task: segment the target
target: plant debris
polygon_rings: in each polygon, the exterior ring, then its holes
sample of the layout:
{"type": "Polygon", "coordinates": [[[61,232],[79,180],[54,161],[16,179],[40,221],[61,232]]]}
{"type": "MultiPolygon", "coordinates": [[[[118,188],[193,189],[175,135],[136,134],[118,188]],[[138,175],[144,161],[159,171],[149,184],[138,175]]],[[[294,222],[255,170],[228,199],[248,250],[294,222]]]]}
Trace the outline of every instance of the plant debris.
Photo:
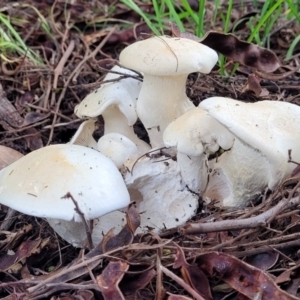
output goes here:
{"type": "MultiPolygon", "coordinates": [[[[246,208],[233,211],[224,211],[210,203],[202,203],[197,215],[185,226],[164,231],[159,236],[151,232],[136,236],[135,231],[139,225],[140,217],[132,203],[127,210],[127,222],[119,234],[114,235],[112,230],[104,233],[103,241],[92,250],[74,248],[58,237],[45,220],[17,213],[10,216],[3,205],[0,209],[0,298],[5,300],[76,299],[92,300],[97,299],[113,300],[120,299],[167,299],[171,300],[212,299],[298,299],[300,279],[299,265],[300,233],[300,188],[299,166],[295,165],[293,176],[276,191],[266,191],[246,208]]],[[[24,154],[47,145],[69,142],[82,121],[74,116],[74,108],[87,94],[101,86],[103,77],[115,64],[122,49],[132,42],[152,35],[150,28],[137,13],[117,1],[77,1],[73,3],[66,1],[41,1],[30,0],[22,2],[1,1],[0,20],[7,19],[26,47],[0,49],[0,168],[19,158],[14,149],[24,154]]],[[[204,99],[216,95],[252,102],[266,99],[300,104],[299,48],[295,47],[293,55],[286,60],[286,53],[293,40],[300,32],[300,25],[294,20],[281,19],[267,39],[270,46],[265,48],[246,42],[251,32],[244,24],[258,12],[249,4],[241,8],[236,2],[230,34],[223,33],[220,28],[221,20],[205,19],[206,34],[201,41],[227,57],[224,67],[227,76],[220,75],[220,70],[216,67],[211,74],[198,77],[192,74],[188,77],[187,94],[196,105],[204,99]]],[[[196,38],[190,33],[194,30],[186,24],[186,33],[182,33],[173,24],[170,30],[165,23],[165,34],[196,38]]],[[[142,125],[138,123],[133,127],[139,137],[146,141],[147,136],[142,125]]],[[[103,121],[100,116],[97,121],[98,129],[94,135],[98,139],[103,133],[103,121]]],[[[139,7],[149,14],[154,12],[152,5],[144,2],[139,7]]],[[[206,0],[206,12],[213,17],[213,4],[206,0]]],[[[15,35],[0,22],[0,27],[12,40],[15,35]]],[[[189,1],[191,7],[198,10],[198,1],[189,1]]]]}

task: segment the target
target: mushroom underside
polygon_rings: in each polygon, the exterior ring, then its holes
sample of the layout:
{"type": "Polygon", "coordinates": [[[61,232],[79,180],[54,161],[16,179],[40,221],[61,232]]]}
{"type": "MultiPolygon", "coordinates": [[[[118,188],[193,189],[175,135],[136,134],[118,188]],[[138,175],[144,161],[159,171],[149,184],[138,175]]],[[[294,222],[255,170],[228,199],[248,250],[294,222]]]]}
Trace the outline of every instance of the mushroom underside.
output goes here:
{"type": "MultiPolygon", "coordinates": [[[[135,233],[145,233],[150,230],[157,233],[163,230],[182,225],[195,214],[198,207],[198,197],[186,188],[181,176],[180,171],[175,161],[163,156],[158,159],[143,158],[137,162],[132,171],[125,174],[125,181],[131,197],[131,200],[136,202],[136,206],[141,216],[141,224],[135,233]]],[[[86,239],[86,231],[82,222],[54,220],[49,220],[50,224],[57,233],[64,239],[76,247],[82,247],[86,239]]],[[[93,220],[93,231],[92,236],[94,245],[98,245],[102,238],[111,228],[115,228],[115,233],[118,233],[125,224],[125,214],[121,211],[115,211],[93,220]]]]}

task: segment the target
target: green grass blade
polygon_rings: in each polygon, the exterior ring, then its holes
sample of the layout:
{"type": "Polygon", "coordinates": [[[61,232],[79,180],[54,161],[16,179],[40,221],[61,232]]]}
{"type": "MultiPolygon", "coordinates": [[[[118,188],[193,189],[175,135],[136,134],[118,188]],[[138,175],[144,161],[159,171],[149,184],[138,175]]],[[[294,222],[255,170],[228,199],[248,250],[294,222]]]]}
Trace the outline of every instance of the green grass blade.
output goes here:
{"type": "Polygon", "coordinates": [[[175,22],[179,28],[181,32],[185,31],[184,25],[179,17],[179,16],[175,9],[173,0],[165,0],[165,3],[169,10],[170,14],[171,21],[175,21],[175,22]]]}
{"type": "Polygon", "coordinates": [[[247,40],[248,42],[252,42],[253,38],[259,33],[259,31],[264,24],[267,20],[279,6],[281,6],[283,2],[283,0],[279,0],[261,17],[259,23],[256,25],[251,34],[247,40]]]}
{"type": "Polygon", "coordinates": [[[126,5],[137,13],[143,18],[145,22],[156,36],[160,35],[160,33],[157,29],[152,23],[145,13],[135,4],[133,0],[121,0],[122,3],[126,5]]]}
{"type": "Polygon", "coordinates": [[[288,50],[286,56],[285,60],[289,60],[292,56],[296,46],[300,41],[300,35],[298,35],[293,41],[288,50]]]}

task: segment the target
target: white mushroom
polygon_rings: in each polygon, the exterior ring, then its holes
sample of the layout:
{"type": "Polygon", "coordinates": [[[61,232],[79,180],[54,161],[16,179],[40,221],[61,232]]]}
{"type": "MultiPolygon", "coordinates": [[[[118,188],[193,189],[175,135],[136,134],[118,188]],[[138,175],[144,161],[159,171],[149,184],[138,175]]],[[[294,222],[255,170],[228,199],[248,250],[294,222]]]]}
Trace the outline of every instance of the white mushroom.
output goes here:
{"type": "Polygon", "coordinates": [[[212,97],[201,102],[199,106],[204,109],[213,117],[226,127],[236,136],[236,140],[231,150],[221,156],[216,162],[212,162],[211,166],[213,169],[205,195],[211,198],[223,198],[223,205],[228,206],[243,206],[254,196],[267,187],[273,190],[285,179],[289,176],[294,168],[294,165],[288,162],[289,157],[287,152],[292,151],[293,160],[300,161],[300,107],[296,105],[284,102],[270,101],[262,101],[254,103],[246,103],[228,98],[218,97],[212,97]]]}
{"type": "Polygon", "coordinates": [[[163,135],[164,143],[167,147],[176,147],[178,153],[177,156],[177,162],[180,167],[182,176],[184,181],[189,188],[195,192],[202,194],[206,187],[209,173],[208,166],[208,158],[210,154],[215,154],[220,148],[227,150],[231,148],[234,141],[234,137],[226,128],[213,118],[204,110],[200,108],[195,108],[190,110],[176,120],[169,124],[163,135]]]}
{"type": "MultiPolygon", "coordinates": [[[[113,81],[105,83],[98,89],[86,96],[82,102],[75,107],[75,113],[78,117],[83,118],[87,117],[92,118],[102,115],[104,120],[104,134],[111,133],[119,133],[124,135],[136,144],[139,149],[145,153],[150,149],[149,145],[138,138],[133,129],[133,125],[137,121],[136,102],[142,83],[138,80],[130,77],[119,79],[122,75],[112,73],[108,73],[104,80],[105,81],[113,81]]],[[[111,71],[114,71],[133,76],[137,74],[136,73],[118,66],[114,66],[111,71]]]]}
{"type": "Polygon", "coordinates": [[[300,107],[289,103],[270,101],[263,101],[255,103],[247,103],[223,97],[214,97],[202,101],[198,108],[189,111],[168,126],[164,134],[164,140],[167,146],[177,146],[178,152],[188,154],[191,159],[195,161],[195,165],[189,166],[185,162],[181,163],[181,157],[179,153],[179,163],[181,168],[186,171],[183,176],[188,185],[193,187],[193,178],[198,178],[198,184],[201,193],[205,187],[207,173],[209,178],[203,197],[218,200],[224,207],[242,207],[267,187],[273,190],[285,179],[289,176],[294,168],[293,164],[288,163],[288,154],[291,149],[294,161],[300,160],[300,140],[299,136],[300,120],[300,107]],[[199,176],[195,167],[196,163],[201,168],[204,159],[209,159],[199,176]]]}
{"type": "MultiPolygon", "coordinates": [[[[1,203],[26,214],[40,217],[60,219],[62,220],[80,222],[81,220],[80,216],[75,210],[75,206],[72,200],[68,198],[64,199],[61,198],[69,192],[73,196],[77,203],[86,220],[90,220],[127,206],[130,200],[128,192],[122,177],[118,170],[111,161],[99,152],[83,146],[67,144],[69,145],[53,145],[32,152],[0,171],[0,203],[1,203]]],[[[113,227],[118,222],[122,224],[122,220],[109,219],[107,226],[113,227]]],[[[68,236],[61,236],[65,239],[72,243],[72,237],[68,236]]]]}
{"type": "Polygon", "coordinates": [[[120,62],[124,66],[137,71],[143,72],[144,76],[143,84],[138,98],[137,107],[137,113],[148,133],[152,147],[154,148],[163,146],[163,133],[168,124],[183,114],[194,106],[185,93],[187,75],[193,72],[209,73],[218,60],[216,52],[206,46],[185,38],[173,38],[165,36],[158,36],[134,43],[124,49],[120,55],[120,62]]]}
{"type": "Polygon", "coordinates": [[[131,167],[135,160],[140,156],[145,153],[140,152],[136,145],[129,139],[125,136],[117,133],[109,133],[101,137],[98,142],[98,150],[103,154],[112,160],[119,170],[123,166],[128,166],[131,170],[131,167]]]}

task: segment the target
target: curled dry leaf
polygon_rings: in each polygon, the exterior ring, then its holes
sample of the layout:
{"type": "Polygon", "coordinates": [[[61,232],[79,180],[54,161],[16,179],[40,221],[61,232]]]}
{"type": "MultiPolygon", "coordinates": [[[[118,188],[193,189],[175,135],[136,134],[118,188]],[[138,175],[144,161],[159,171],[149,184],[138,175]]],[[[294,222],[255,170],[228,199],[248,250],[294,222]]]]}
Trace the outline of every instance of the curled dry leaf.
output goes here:
{"type": "Polygon", "coordinates": [[[36,240],[28,240],[22,243],[19,247],[17,251],[12,255],[7,254],[1,257],[0,262],[0,271],[6,271],[11,268],[22,260],[31,255],[39,246],[41,242],[41,238],[36,240]]]}
{"type": "Polygon", "coordinates": [[[222,279],[240,293],[251,299],[263,299],[261,300],[273,299],[290,300],[299,299],[282,290],[277,286],[270,276],[263,271],[252,266],[230,255],[216,252],[211,252],[206,254],[199,256],[197,261],[198,261],[200,269],[212,276],[222,279]]]}
{"type": "Polygon", "coordinates": [[[232,34],[227,34],[211,31],[209,31],[200,42],[204,44],[222,54],[226,57],[234,61],[255,69],[266,72],[273,72],[279,68],[280,64],[278,59],[274,52],[272,51],[258,46],[241,40],[232,34]]]}
{"type": "Polygon", "coordinates": [[[114,237],[110,231],[110,235],[108,239],[103,239],[101,243],[101,247],[103,252],[104,253],[113,249],[127,245],[131,244],[131,243],[133,239],[135,230],[137,229],[140,224],[140,216],[138,212],[135,208],[134,203],[130,203],[128,207],[126,213],[126,218],[127,222],[119,233],[115,236],[114,237]]]}
{"type": "Polygon", "coordinates": [[[3,146],[0,145],[0,170],[4,168],[22,157],[24,155],[19,152],[11,148],[3,146]]]}
{"type": "Polygon", "coordinates": [[[84,300],[95,300],[95,298],[93,292],[89,290],[78,290],[76,294],[82,298],[84,300]]]}
{"type": "Polygon", "coordinates": [[[117,261],[115,262],[110,262],[104,270],[101,275],[97,276],[97,278],[96,279],[101,292],[105,300],[121,300],[125,299],[119,287],[119,284],[123,277],[129,266],[126,262],[122,261],[117,261]]]}
{"type": "Polygon", "coordinates": [[[293,171],[291,174],[292,177],[298,175],[300,172],[300,165],[298,165],[293,171]]]}
{"type": "Polygon", "coordinates": [[[268,270],[273,267],[276,263],[279,257],[279,253],[274,251],[268,251],[270,252],[261,253],[248,257],[247,256],[246,262],[251,265],[265,271],[268,270]]]}
{"type": "Polygon", "coordinates": [[[195,40],[209,47],[222,54],[227,58],[236,62],[238,62],[244,65],[257,70],[267,72],[273,72],[280,67],[280,63],[277,57],[274,52],[265,48],[260,47],[251,43],[246,42],[239,39],[233,34],[228,34],[212,31],[207,32],[204,37],[200,39],[196,36],[190,33],[185,32],[181,33],[177,26],[173,23],[170,25],[173,36],[181,37],[195,40]]]}
{"type": "Polygon", "coordinates": [[[176,259],[173,265],[173,268],[177,268],[181,267],[181,273],[184,280],[187,283],[204,298],[208,300],[213,299],[212,296],[208,280],[205,274],[196,266],[191,265],[187,263],[184,254],[183,250],[176,244],[175,243],[177,249],[176,258],[176,259]]]}
{"type": "MultiPolygon", "coordinates": [[[[138,299],[137,295],[139,291],[140,290],[146,287],[150,282],[156,275],[156,270],[152,269],[141,270],[140,265],[136,266],[131,266],[129,272],[130,270],[129,274],[126,274],[123,281],[121,282],[120,286],[125,296],[129,297],[130,296],[131,296],[136,299],[138,299]]],[[[145,266],[148,267],[150,266],[145,266]]]]}
{"type": "Polygon", "coordinates": [[[257,97],[260,96],[261,92],[262,92],[262,88],[260,84],[260,78],[254,74],[251,74],[248,76],[247,83],[244,87],[242,91],[244,93],[248,91],[250,91],[254,92],[257,97]]]}

